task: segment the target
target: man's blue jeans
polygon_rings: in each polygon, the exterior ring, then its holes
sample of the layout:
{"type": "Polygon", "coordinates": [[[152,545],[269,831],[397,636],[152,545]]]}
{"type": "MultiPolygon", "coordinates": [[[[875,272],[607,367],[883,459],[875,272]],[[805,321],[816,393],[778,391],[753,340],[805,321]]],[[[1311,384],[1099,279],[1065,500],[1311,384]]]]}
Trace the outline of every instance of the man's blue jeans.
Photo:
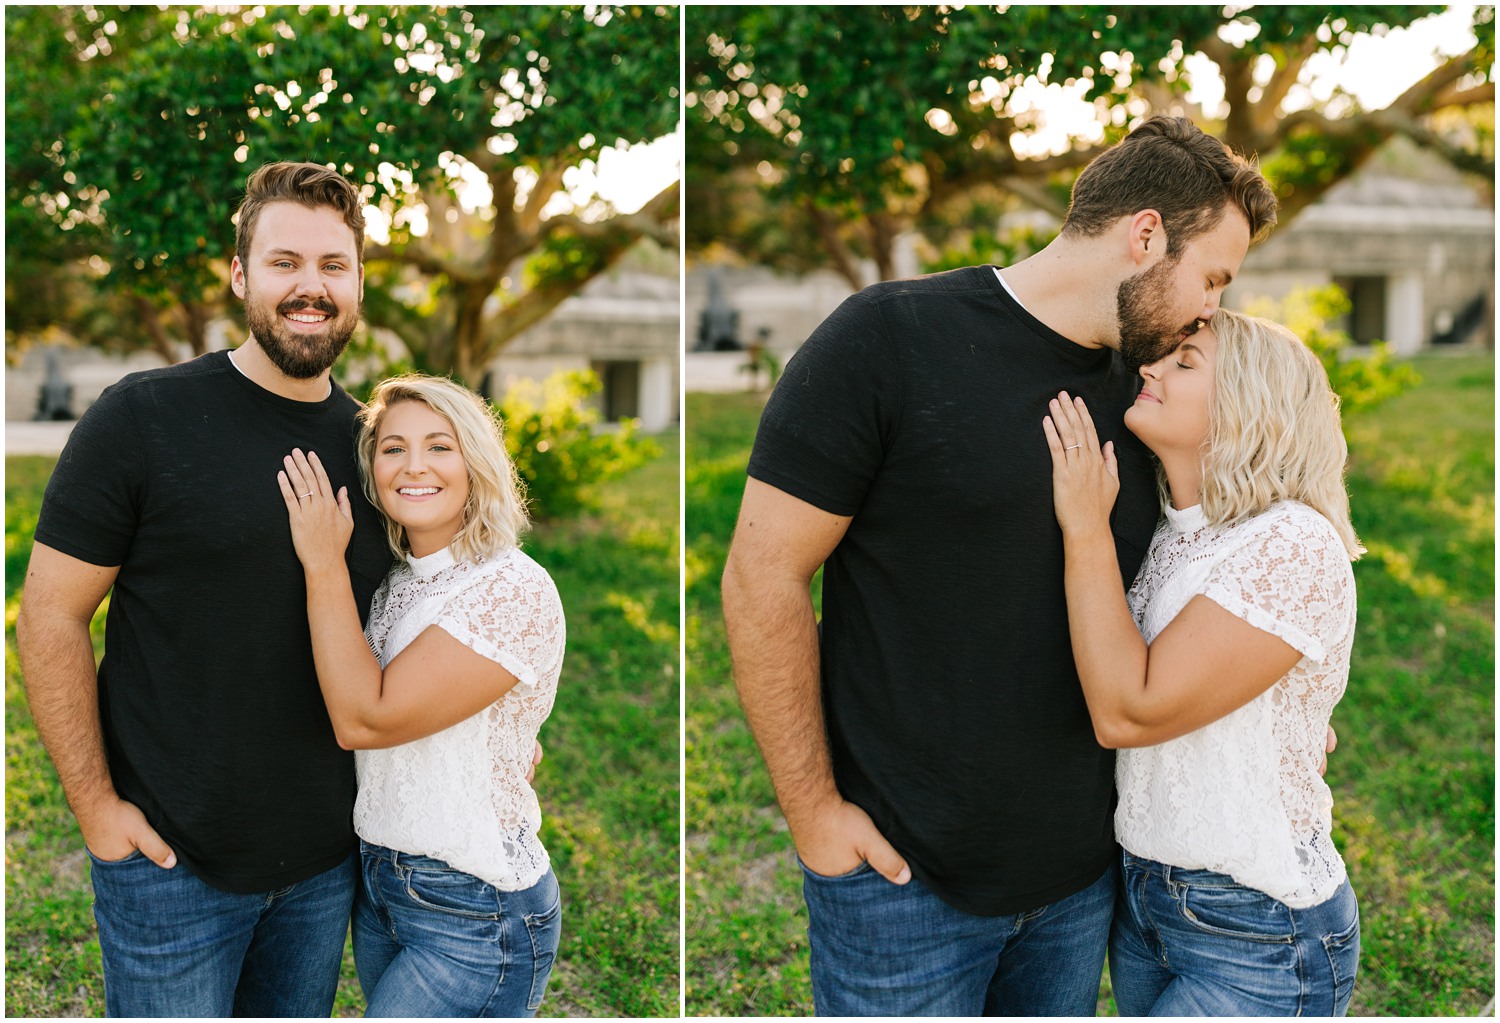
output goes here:
{"type": "Polygon", "coordinates": [[[96,914],[103,958],[107,1015],[114,1017],[328,1017],[332,1010],[357,879],[357,857],[352,853],[342,865],[299,883],[268,892],[246,895],[223,892],[198,879],[180,864],[166,871],[137,851],[122,861],[102,861],[90,855],[96,914]]]}
{"type": "Polygon", "coordinates": [[[1113,864],[1092,886],[1057,902],[1022,913],[996,917],[973,916],[947,904],[915,878],[903,886],[892,884],[865,863],[850,873],[829,879],[804,868],[804,894],[808,907],[814,1004],[819,1016],[1017,1016],[1094,1016],[1116,894],[1118,870],[1113,864]]]}

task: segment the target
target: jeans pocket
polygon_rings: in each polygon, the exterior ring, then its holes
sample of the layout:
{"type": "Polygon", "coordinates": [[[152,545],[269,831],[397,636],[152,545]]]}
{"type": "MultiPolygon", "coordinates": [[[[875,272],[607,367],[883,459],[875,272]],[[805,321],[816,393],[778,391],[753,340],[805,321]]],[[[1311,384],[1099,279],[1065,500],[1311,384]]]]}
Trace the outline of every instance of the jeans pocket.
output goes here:
{"type": "Polygon", "coordinates": [[[560,942],[561,928],[561,899],[554,883],[553,887],[554,897],[550,908],[537,914],[525,914],[523,918],[532,949],[533,959],[532,979],[527,1006],[533,1012],[539,1008],[545,993],[560,942]]]}
{"type": "Polygon", "coordinates": [[[1357,912],[1354,921],[1343,931],[1323,936],[1322,943],[1327,954],[1334,981],[1333,1016],[1344,1016],[1348,1008],[1357,974],[1360,950],[1360,923],[1357,912]]]}
{"type": "Polygon", "coordinates": [[[145,855],[138,847],[122,858],[117,860],[108,860],[98,857],[90,849],[84,848],[91,862],[96,866],[111,867],[130,864],[136,861],[146,859],[145,855]]]}
{"type": "Polygon", "coordinates": [[[501,909],[500,896],[496,889],[482,880],[457,870],[427,869],[401,867],[400,871],[406,895],[410,901],[424,909],[475,920],[496,921],[500,919],[501,909]]]}
{"type": "Polygon", "coordinates": [[[1175,881],[1171,884],[1177,889],[1177,903],[1182,919],[1195,930],[1212,935],[1264,943],[1293,944],[1296,932],[1290,907],[1263,892],[1240,885],[1212,886],[1175,881]]]}
{"type": "Polygon", "coordinates": [[[850,870],[836,875],[829,875],[821,874],[808,867],[798,855],[798,862],[805,875],[819,881],[840,881],[858,878],[868,873],[874,872],[874,868],[867,861],[863,861],[850,870]]]}

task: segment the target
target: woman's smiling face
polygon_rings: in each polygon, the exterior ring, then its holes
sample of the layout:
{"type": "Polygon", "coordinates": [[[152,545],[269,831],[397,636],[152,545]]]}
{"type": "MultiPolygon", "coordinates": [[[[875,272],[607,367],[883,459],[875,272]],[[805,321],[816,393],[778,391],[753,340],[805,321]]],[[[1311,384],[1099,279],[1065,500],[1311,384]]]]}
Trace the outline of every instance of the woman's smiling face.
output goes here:
{"type": "Polygon", "coordinates": [[[1143,387],[1133,406],[1126,412],[1125,423],[1149,448],[1161,456],[1170,451],[1196,453],[1201,451],[1209,435],[1210,408],[1214,387],[1214,363],[1219,341],[1210,328],[1204,327],[1184,340],[1167,356],[1140,369],[1143,387]]]}
{"type": "Polygon", "coordinates": [[[423,557],[447,546],[464,525],[464,511],[469,495],[468,471],[455,431],[447,419],[420,401],[407,400],[388,407],[380,422],[372,467],[383,510],[390,518],[404,527],[413,556],[423,557]]]}

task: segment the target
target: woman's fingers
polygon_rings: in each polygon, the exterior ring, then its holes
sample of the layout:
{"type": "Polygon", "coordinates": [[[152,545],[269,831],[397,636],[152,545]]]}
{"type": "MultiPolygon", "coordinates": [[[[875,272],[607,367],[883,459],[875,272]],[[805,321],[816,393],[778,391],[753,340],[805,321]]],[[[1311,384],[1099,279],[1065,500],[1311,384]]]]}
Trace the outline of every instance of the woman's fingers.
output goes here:
{"type": "Polygon", "coordinates": [[[1052,417],[1046,416],[1043,425],[1047,444],[1055,467],[1062,463],[1065,456],[1062,441],[1052,417]]]}
{"type": "Polygon", "coordinates": [[[286,471],[279,471],[277,477],[279,487],[289,510],[297,508],[299,503],[294,489],[286,471]]]}
{"type": "Polygon", "coordinates": [[[319,491],[330,496],[334,496],[334,491],[328,476],[316,452],[309,452],[307,458],[317,482],[319,491]]]}
{"type": "Polygon", "coordinates": [[[294,449],[291,456],[302,478],[303,486],[299,493],[317,495],[320,491],[319,482],[312,466],[309,462],[307,456],[299,449],[294,449]]]}
{"type": "Polygon", "coordinates": [[[1080,396],[1073,400],[1074,408],[1080,423],[1083,437],[1089,450],[1094,451],[1100,451],[1100,445],[1094,424],[1085,402],[1080,396]]]}

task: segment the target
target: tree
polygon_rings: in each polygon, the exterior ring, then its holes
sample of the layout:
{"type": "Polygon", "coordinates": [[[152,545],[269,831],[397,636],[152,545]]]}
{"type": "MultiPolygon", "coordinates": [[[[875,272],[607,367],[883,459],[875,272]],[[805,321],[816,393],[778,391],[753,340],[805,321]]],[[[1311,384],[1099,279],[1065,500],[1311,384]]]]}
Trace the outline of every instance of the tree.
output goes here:
{"type": "MultiPolygon", "coordinates": [[[[352,178],[392,224],[390,243],[367,247],[367,321],[398,333],[418,367],[474,380],[507,339],[539,319],[643,238],[674,244],[678,184],[671,184],[636,213],[622,214],[592,196],[575,201],[565,187],[568,171],[597,161],[604,151],[670,134],[677,121],[676,8],[622,6],[437,8],[63,8],[7,10],[7,220],[15,202],[41,259],[93,249],[100,305],[125,304],[160,351],[182,341],[201,353],[210,317],[239,310],[226,287],[235,209],[247,173],[262,162],[299,157],[334,166],[352,178]],[[64,247],[71,230],[86,242],[64,247]]],[[[8,286],[7,309],[21,305],[8,286]]]]}
{"type": "Polygon", "coordinates": [[[1298,86],[1309,61],[1319,53],[1339,53],[1360,33],[1379,33],[1441,10],[1436,7],[1019,6],[1009,7],[691,7],[686,31],[689,132],[688,245],[696,253],[727,245],[745,257],[793,270],[830,264],[856,288],[868,284],[857,262],[872,259],[879,277],[891,277],[896,235],[915,228],[938,245],[954,223],[979,224],[1004,208],[1033,207],[1061,214],[1076,172],[1151,112],[1183,113],[1246,154],[1257,154],[1281,201],[1283,223],[1359,166],[1387,139],[1402,134],[1485,179],[1494,177],[1493,133],[1444,115],[1480,109],[1493,121],[1493,8],[1480,8],[1475,18],[1476,46],[1443,64],[1382,111],[1364,111],[1346,94],[1313,103],[1298,86]],[[1063,83],[1093,96],[1099,129],[1092,138],[1073,138],[1061,151],[1033,152],[1044,114],[1030,107],[1021,86],[1030,82],[1063,83]],[[1200,111],[1187,103],[1186,61],[1198,53],[1214,61],[1225,88],[1222,110],[1200,111]]]}

